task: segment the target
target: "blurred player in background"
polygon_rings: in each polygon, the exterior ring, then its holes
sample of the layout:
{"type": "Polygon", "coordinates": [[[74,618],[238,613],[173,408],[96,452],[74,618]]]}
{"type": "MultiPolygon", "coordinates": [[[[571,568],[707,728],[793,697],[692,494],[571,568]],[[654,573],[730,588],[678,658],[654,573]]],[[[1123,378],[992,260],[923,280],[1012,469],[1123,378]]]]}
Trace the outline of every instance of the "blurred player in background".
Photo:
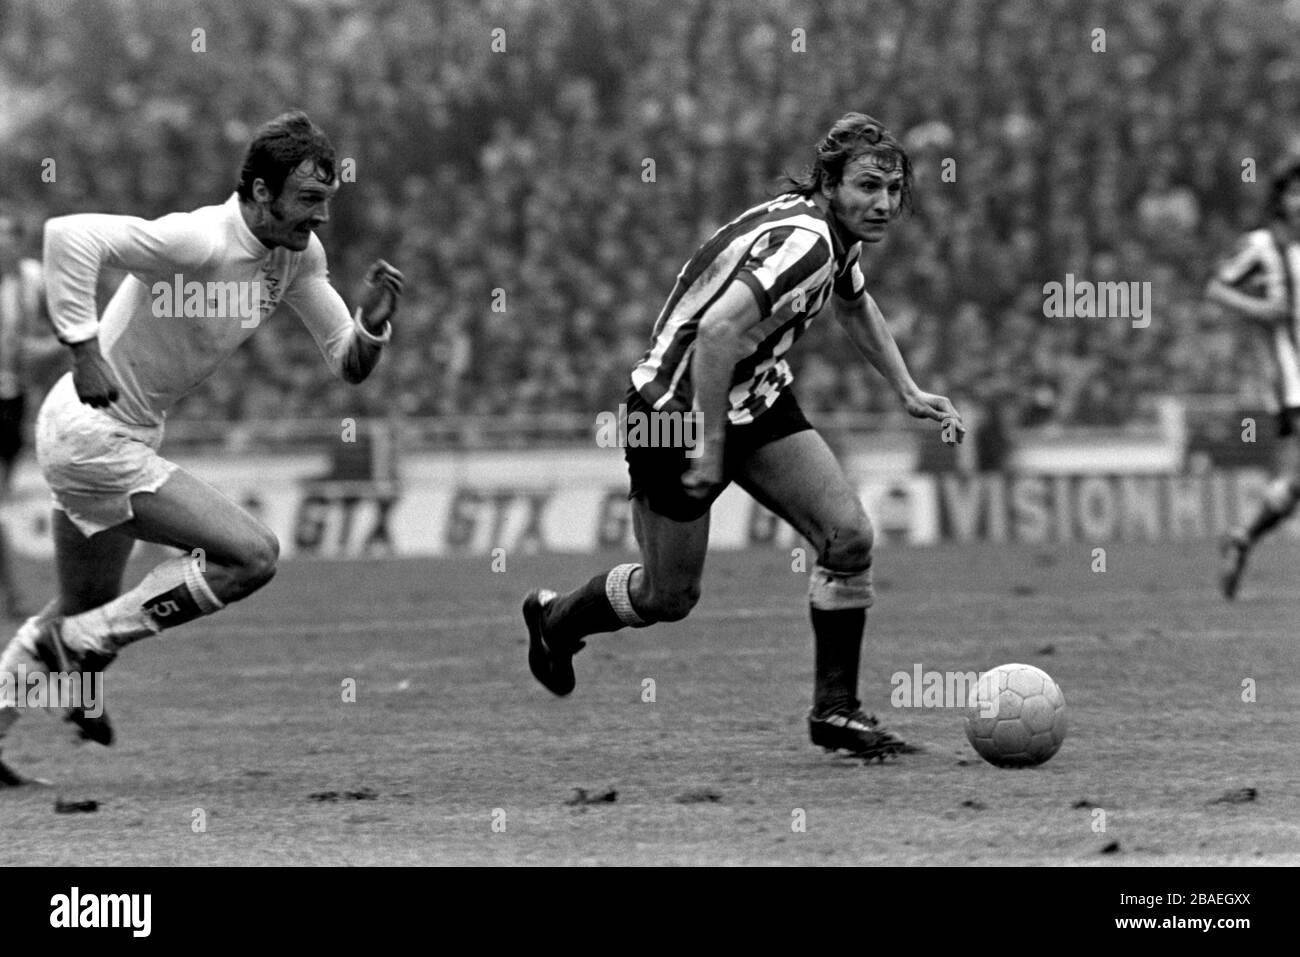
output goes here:
{"type": "MultiPolygon", "coordinates": [[[[0,657],[0,671],[100,672],[129,644],[221,609],[265,585],[275,573],[279,544],[269,529],[213,487],[157,455],[167,409],[206,378],[280,306],[288,306],[308,327],[331,369],[351,384],[367,379],[388,339],[402,288],[402,274],[381,260],[367,271],[368,289],[354,315],[328,281],[325,252],[314,230],[328,222],[330,202],[339,187],[334,150],[324,133],[299,111],[282,115],[259,128],[244,157],[235,191],[225,203],[150,221],[129,216],[86,214],[55,218],[46,223],[44,256],[49,310],[59,338],[72,350],[74,369],[54,386],[41,408],[37,425],[37,456],[56,501],[52,520],[59,596],[21,628],[0,657]],[[160,543],[186,552],[155,567],[132,589],[122,594],[123,571],[136,539],[160,543]],[[95,290],[100,270],[108,265],[129,272],[99,319],[96,315],[95,290]],[[207,298],[177,316],[175,285],[200,282],[207,298]],[[238,290],[247,292],[247,313],[231,315],[227,305],[238,290]]],[[[73,707],[68,715],[89,738],[108,745],[113,737],[107,719],[73,707]]],[[[18,715],[12,701],[0,700],[0,740],[18,715]]]]}
{"type": "Polygon", "coordinates": [[[707,547],[710,506],[733,480],[810,541],[817,551],[808,591],[815,645],[815,688],[809,722],[813,744],[876,758],[908,749],[903,740],[862,710],[857,694],[860,650],[872,589],[873,529],[858,496],[824,440],[805,419],[789,387],[793,377],[784,356],[829,300],[852,342],[885,378],[908,414],[945,423],[954,442],[965,432],[950,400],[921,390],[912,379],[877,305],[867,293],[859,261],[862,244],[879,242],[910,199],[911,168],[899,142],[872,117],[850,112],[832,126],[806,176],[788,180],[789,191],[744,213],[714,234],[686,263],[654,327],[650,349],[632,372],[627,415],[695,414],[700,439],[691,447],[635,447],[630,433],[627,445],[634,527],[643,563],[619,565],[565,596],[537,589],[525,598],[523,612],[530,638],[529,665],[535,677],[556,695],[568,695],[576,684],[571,660],[589,635],[685,618],[698,600],[707,547]]]}
{"type": "MultiPolygon", "coordinates": [[[[54,337],[45,312],[42,271],[39,260],[22,255],[19,221],[12,213],[0,209],[0,502],[8,502],[14,466],[24,443],[26,397],[31,367],[63,352],[61,345],[54,337]]],[[[7,530],[0,524],[0,600],[4,613],[11,619],[22,619],[29,615],[13,577],[7,530]]]]}
{"type": "Polygon", "coordinates": [[[1300,282],[1300,156],[1283,162],[1272,178],[1268,209],[1269,223],[1243,237],[1237,250],[1207,285],[1207,297],[1257,324],[1268,337],[1272,359],[1272,392],[1278,408],[1279,442],[1276,473],[1252,522],[1231,532],[1221,544],[1221,588],[1229,601],[1236,596],[1250,552],[1259,539],[1288,518],[1300,502],[1300,300],[1295,293],[1300,282]]]}

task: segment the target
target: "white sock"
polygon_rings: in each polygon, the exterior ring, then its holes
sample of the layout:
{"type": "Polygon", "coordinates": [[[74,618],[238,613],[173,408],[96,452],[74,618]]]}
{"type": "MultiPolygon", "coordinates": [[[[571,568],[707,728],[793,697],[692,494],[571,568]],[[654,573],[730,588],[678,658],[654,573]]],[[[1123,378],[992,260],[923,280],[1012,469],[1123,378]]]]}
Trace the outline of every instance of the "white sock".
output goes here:
{"type": "Polygon", "coordinates": [[[39,664],[36,658],[35,643],[40,623],[57,616],[59,604],[57,599],[50,602],[36,615],[26,620],[0,654],[0,744],[22,711],[17,706],[17,695],[26,691],[20,687],[17,665],[21,663],[27,674],[31,674],[39,664]]]}
{"type": "Polygon", "coordinates": [[[44,606],[37,614],[30,617],[20,626],[12,640],[16,642],[32,655],[36,654],[35,641],[39,634],[39,628],[45,622],[58,617],[60,603],[59,599],[53,599],[44,606]]]}
{"type": "Polygon", "coordinates": [[[63,641],[72,649],[114,655],[122,648],[139,639],[155,635],[168,628],[217,611],[224,607],[204,578],[198,559],[193,556],[182,556],[162,563],[151,570],[135,588],[97,608],[65,619],[62,628],[63,641]]]}

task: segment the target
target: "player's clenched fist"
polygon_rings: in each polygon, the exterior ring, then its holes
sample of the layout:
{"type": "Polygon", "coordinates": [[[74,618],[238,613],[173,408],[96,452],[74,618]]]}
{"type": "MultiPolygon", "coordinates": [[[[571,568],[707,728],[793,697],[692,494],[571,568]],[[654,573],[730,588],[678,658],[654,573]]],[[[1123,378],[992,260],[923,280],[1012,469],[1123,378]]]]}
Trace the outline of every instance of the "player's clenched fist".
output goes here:
{"type": "Polygon", "coordinates": [[[367,288],[362,300],[361,313],[361,321],[369,332],[378,333],[396,313],[398,302],[403,290],[404,277],[400,271],[382,259],[375,261],[367,272],[366,279],[367,288]]]}
{"type": "Polygon", "coordinates": [[[73,379],[75,390],[81,402],[95,408],[106,407],[118,399],[118,385],[113,372],[101,353],[97,338],[72,345],[74,362],[73,379]]]}

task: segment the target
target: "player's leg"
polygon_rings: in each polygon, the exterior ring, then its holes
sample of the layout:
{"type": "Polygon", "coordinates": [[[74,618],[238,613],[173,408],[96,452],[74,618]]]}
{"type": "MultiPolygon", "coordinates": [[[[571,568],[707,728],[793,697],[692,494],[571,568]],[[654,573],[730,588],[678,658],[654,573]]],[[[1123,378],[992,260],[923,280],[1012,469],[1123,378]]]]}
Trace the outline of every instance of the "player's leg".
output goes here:
{"type": "Polygon", "coordinates": [[[1229,600],[1235,598],[1251,551],[1261,538],[1277,527],[1293,514],[1300,503],[1300,409],[1287,409],[1280,415],[1280,434],[1276,471],[1252,520],[1247,524],[1231,532],[1221,543],[1222,568],[1220,577],[1223,594],[1229,600]]]}
{"type": "Polygon", "coordinates": [[[814,429],[806,428],[757,447],[737,470],[736,481],[762,504],[789,523],[813,545],[818,555],[810,576],[809,600],[815,647],[814,702],[809,724],[814,743],[879,756],[908,749],[902,739],[862,712],[857,692],[861,647],[868,609],[874,601],[871,577],[873,530],[864,508],[826,442],[814,429]]]}
{"type": "MultiPolygon", "coordinates": [[[[85,406],[78,399],[70,376],[63,377],[47,396],[37,420],[37,459],[64,515],[56,519],[62,592],[58,614],[37,622],[33,645],[42,665],[50,671],[87,674],[102,671],[125,645],[211,613],[261,587],[273,576],[279,547],[271,532],[214,488],[156,456],[161,429],[126,425],[85,406]],[[188,553],[158,564],[132,590],[120,595],[122,568],[130,551],[127,542],[136,538],[171,545],[188,553]],[[118,563],[96,550],[121,557],[118,563]]],[[[82,708],[71,708],[68,716],[93,740],[109,744],[112,732],[104,716],[92,717],[82,708]]]]}
{"type": "Polygon", "coordinates": [[[525,601],[524,614],[530,630],[530,667],[539,681],[555,694],[566,695],[574,689],[572,656],[585,645],[585,637],[629,627],[640,628],[659,621],[677,621],[685,617],[698,601],[708,539],[709,513],[681,522],[656,513],[644,496],[632,499],[634,527],[642,555],[642,563],[624,563],[599,574],[572,592],[560,596],[545,590],[533,591],[525,601]]]}
{"type": "Polygon", "coordinates": [[[121,534],[181,549],[187,553],[156,565],[132,590],[62,619],[62,643],[76,655],[92,654],[111,658],[124,646],[214,612],[254,592],[274,576],[279,544],[268,528],[213,487],[179,468],[155,491],[131,495],[132,519],[113,529],[121,534]]]}
{"type": "Polygon", "coordinates": [[[76,615],[100,606],[114,599],[121,593],[123,576],[136,539],[120,527],[111,528],[89,536],[82,533],[63,511],[54,509],[51,524],[55,553],[55,564],[59,596],[38,614],[37,619],[76,615]]]}
{"type": "MultiPolygon", "coordinates": [[[[88,537],[75,526],[63,511],[57,509],[52,512],[52,527],[58,595],[39,612],[25,621],[0,655],[0,740],[0,745],[20,714],[15,695],[23,692],[21,676],[49,670],[49,665],[43,658],[38,647],[50,624],[64,615],[76,615],[110,601],[119,595],[123,574],[135,540],[120,529],[109,529],[88,537]]],[[[84,709],[72,708],[68,715],[90,739],[107,744],[112,740],[111,724],[104,712],[90,717],[84,709]]]]}
{"type": "Polygon", "coordinates": [[[709,513],[687,521],[677,521],[655,513],[645,498],[639,496],[631,501],[636,538],[641,551],[642,563],[625,563],[595,577],[583,586],[549,603],[544,618],[545,633],[556,642],[570,645],[592,634],[685,618],[698,600],[709,533],[709,513]]]}
{"type": "Polygon", "coordinates": [[[709,513],[683,522],[655,512],[646,496],[637,496],[632,501],[635,534],[642,553],[642,563],[630,571],[627,586],[629,611],[641,621],[626,621],[636,627],[651,623],[680,621],[687,616],[699,600],[709,535],[709,513]]]}
{"type": "Polygon", "coordinates": [[[1277,460],[1275,473],[1265,493],[1260,509],[1255,518],[1245,530],[1245,538],[1252,545],[1291,516],[1300,502],[1300,410],[1289,410],[1285,413],[1287,424],[1284,436],[1279,439],[1277,460]]]}
{"type": "MultiPolygon", "coordinates": [[[[629,447],[626,454],[629,469],[634,530],[642,555],[641,563],[623,563],[594,577],[576,590],[560,596],[545,590],[534,590],[525,599],[523,611],[530,635],[529,665],[534,676],[553,693],[564,696],[574,689],[572,656],[583,647],[586,636],[684,618],[698,601],[708,539],[709,509],[725,484],[704,500],[687,497],[680,480],[689,463],[685,448],[629,447]]],[[[628,395],[628,410],[652,411],[634,391],[628,395]]]]}

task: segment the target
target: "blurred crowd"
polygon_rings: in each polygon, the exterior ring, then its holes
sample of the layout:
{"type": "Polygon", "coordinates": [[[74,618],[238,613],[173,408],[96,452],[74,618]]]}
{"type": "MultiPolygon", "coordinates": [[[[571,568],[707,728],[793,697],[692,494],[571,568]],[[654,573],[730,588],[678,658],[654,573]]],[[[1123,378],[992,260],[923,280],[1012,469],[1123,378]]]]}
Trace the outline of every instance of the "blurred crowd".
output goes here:
{"type": "MultiPolygon", "coordinates": [[[[259,330],[259,350],[247,350],[177,411],[184,416],[241,419],[369,414],[535,416],[541,411],[589,413],[617,405],[679,267],[712,230],[778,189],[779,175],[802,168],[830,122],[851,108],[875,114],[908,145],[916,170],[916,210],[864,257],[864,272],[919,383],[1020,425],[1125,423],[1157,393],[1231,393],[1250,400],[1259,386],[1260,351],[1248,328],[1202,301],[1206,278],[1240,232],[1261,222],[1269,167],[1300,144],[1300,5],[1294,0],[962,0],[958,2],[720,2],[481,0],[451,5],[412,0],[222,3],[104,0],[69,19],[55,2],[0,0],[0,190],[31,219],[82,209],[152,216],[224,200],[251,128],[287,107],[304,107],[355,164],[323,237],[340,290],[352,298],[369,261],[380,255],[404,269],[409,283],[393,345],[374,380],[358,390],[340,389],[325,376],[309,336],[289,320],[259,330]],[[1070,274],[1082,280],[1151,283],[1152,323],[1044,316],[1044,285],[1070,274]],[[45,158],[57,161],[57,180],[40,180],[45,158]]],[[[793,353],[799,399],[810,412],[891,409],[894,401],[826,314],[793,353]]]]}

